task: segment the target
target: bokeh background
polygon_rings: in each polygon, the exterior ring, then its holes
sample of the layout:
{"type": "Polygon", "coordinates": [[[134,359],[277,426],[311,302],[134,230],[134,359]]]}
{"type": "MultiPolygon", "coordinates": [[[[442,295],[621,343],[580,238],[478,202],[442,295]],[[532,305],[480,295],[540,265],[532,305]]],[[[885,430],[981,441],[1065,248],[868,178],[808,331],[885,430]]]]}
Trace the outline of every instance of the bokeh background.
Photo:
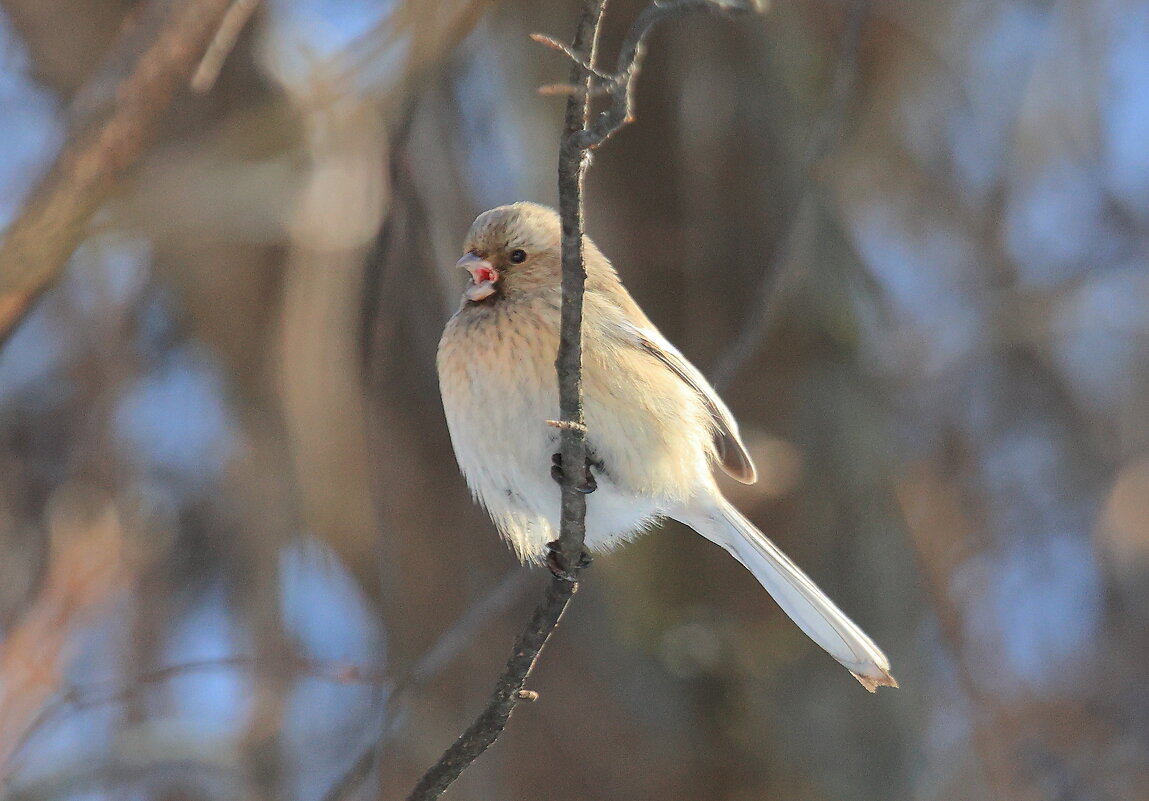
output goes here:
{"type": "MultiPolygon", "coordinates": [[[[600,149],[588,174],[588,228],[660,328],[719,386],[741,423],[762,478],[754,487],[727,486],[733,499],[885,647],[903,688],[871,696],[799,633],[738,564],[688,531],[674,526],[596,562],[529,684],[542,699],[517,711],[503,739],[448,792],[451,799],[1089,800],[1149,799],[1149,5],[1143,0],[784,0],[760,16],[679,20],[654,34],[638,90],[638,121],[600,149]]],[[[552,203],[562,100],[535,89],[567,78],[568,65],[527,33],[572,34],[577,4],[523,0],[268,0],[255,11],[210,93],[180,92],[152,145],[94,217],[67,270],[0,351],[0,795],[20,799],[399,799],[478,711],[546,579],[516,564],[458,477],[439,405],[433,362],[438,335],[463,286],[453,266],[468,222],[485,207],[522,198],[552,203]],[[340,786],[354,761],[376,743],[374,767],[357,789],[340,786]]],[[[122,67],[123,36],[152,0],[0,0],[0,226],[11,223],[68,137],[68,125],[122,67]]],[[[614,0],[602,46],[607,62],[640,2],[614,0]]]]}

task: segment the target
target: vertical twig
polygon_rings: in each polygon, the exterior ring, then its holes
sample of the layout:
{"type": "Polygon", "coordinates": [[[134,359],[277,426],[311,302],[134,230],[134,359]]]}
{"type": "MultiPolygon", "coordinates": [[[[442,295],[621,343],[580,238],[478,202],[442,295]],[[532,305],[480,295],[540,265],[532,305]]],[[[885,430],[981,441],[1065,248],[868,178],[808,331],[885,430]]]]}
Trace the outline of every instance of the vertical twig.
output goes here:
{"type": "Polygon", "coordinates": [[[565,467],[561,490],[560,549],[564,565],[572,580],[577,576],[585,537],[586,495],[579,491],[579,476],[586,461],[585,424],[583,413],[581,373],[582,359],[581,337],[583,296],[586,276],[582,254],[583,220],[582,192],[585,173],[587,148],[578,141],[589,125],[592,82],[590,67],[594,65],[605,0],[586,0],[572,47],[571,84],[584,90],[568,97],[559,153],[558,178],[559,207],[562,231],[562,294],[560,342],[556,359],[561,419],[566,423],[561,430],[561,454],[565,467]]]}

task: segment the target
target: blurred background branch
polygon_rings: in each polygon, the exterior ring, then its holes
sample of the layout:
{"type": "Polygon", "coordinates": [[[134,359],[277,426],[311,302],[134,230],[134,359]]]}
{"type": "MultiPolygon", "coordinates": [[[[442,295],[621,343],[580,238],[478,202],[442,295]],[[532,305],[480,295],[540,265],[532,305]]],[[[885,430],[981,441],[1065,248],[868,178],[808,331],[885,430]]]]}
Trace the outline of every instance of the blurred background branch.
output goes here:
{"type": "MultiPolygon", "coordinates": [[[[234,0],[156,0],[151,7],[132,14],[119,38],[119,47],[109,55],[111,63],[127,62],[131,65],[121,77],[103,69],[95,75],[99,83],[80,90],[84,103],[69,142],[27,200],[23,212],[7,226],[0,247],[0,345],[5,341],[33,302],[56,279],[83,237],[90,217],[113,192],[125,171],[135,163],[175,94],[190,80],[234,0]]],[[[213,57],[221,63],[228,48],[220,45],[213,57]]]]}
{"type": "Polygon", "coordinates": [[[786,285],[800,280],[793,267],[802,263],[802,249],[810,247],[810,238],[815,235],[816,174],[819,164],[830,155],[847,117],[848,106],[854,95],[863,32],[870,9],[870,0],[850,0],[846,7],[846,14],[824,109],[819,112],[809,133],[800,167],[804,179],[795,202],[787,212],[780,244],[759,280],[755,303],[738,333],[726,347],[713,370],[712,377],[715,388],[724,389],[750,360],[761,345],[771,321],[778,313],[786,285]]]}

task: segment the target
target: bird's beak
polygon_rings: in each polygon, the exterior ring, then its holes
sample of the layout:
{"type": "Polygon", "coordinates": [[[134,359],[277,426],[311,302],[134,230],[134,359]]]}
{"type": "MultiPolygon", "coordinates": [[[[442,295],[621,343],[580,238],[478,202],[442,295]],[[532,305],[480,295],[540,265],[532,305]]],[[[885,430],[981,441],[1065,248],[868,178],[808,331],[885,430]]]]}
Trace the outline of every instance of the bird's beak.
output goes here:
{"type": "Polygon", "coordinates": [[[468,252],[457,262],[457,266],[470,272],[472,279],[472,284],[466,288],[464,295],[470,302],[478,302],[494,294],[496,290],[495,285],[499,278],[499,273],[488,260],[482,258],[474,252],[468,252]]]}

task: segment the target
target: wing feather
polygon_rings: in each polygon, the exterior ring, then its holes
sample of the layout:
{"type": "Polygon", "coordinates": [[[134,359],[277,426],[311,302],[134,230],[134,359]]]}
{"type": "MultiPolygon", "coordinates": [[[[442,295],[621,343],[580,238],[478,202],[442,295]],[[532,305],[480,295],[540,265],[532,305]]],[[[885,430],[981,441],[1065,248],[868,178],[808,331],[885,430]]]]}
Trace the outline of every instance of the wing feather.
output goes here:
{"type": "Polygon", "coordinates": [[[739,482],[750,484],[756,482],[756,470],[740,438],[737,425],[732,414],[702,374],[672,345],[656,329],[646,329],[624,321],[623,326],[636,346],[663,364],[690,387],[702,401],[712,420],[715,446],[720,466],[726,473],[739,482]]]}

